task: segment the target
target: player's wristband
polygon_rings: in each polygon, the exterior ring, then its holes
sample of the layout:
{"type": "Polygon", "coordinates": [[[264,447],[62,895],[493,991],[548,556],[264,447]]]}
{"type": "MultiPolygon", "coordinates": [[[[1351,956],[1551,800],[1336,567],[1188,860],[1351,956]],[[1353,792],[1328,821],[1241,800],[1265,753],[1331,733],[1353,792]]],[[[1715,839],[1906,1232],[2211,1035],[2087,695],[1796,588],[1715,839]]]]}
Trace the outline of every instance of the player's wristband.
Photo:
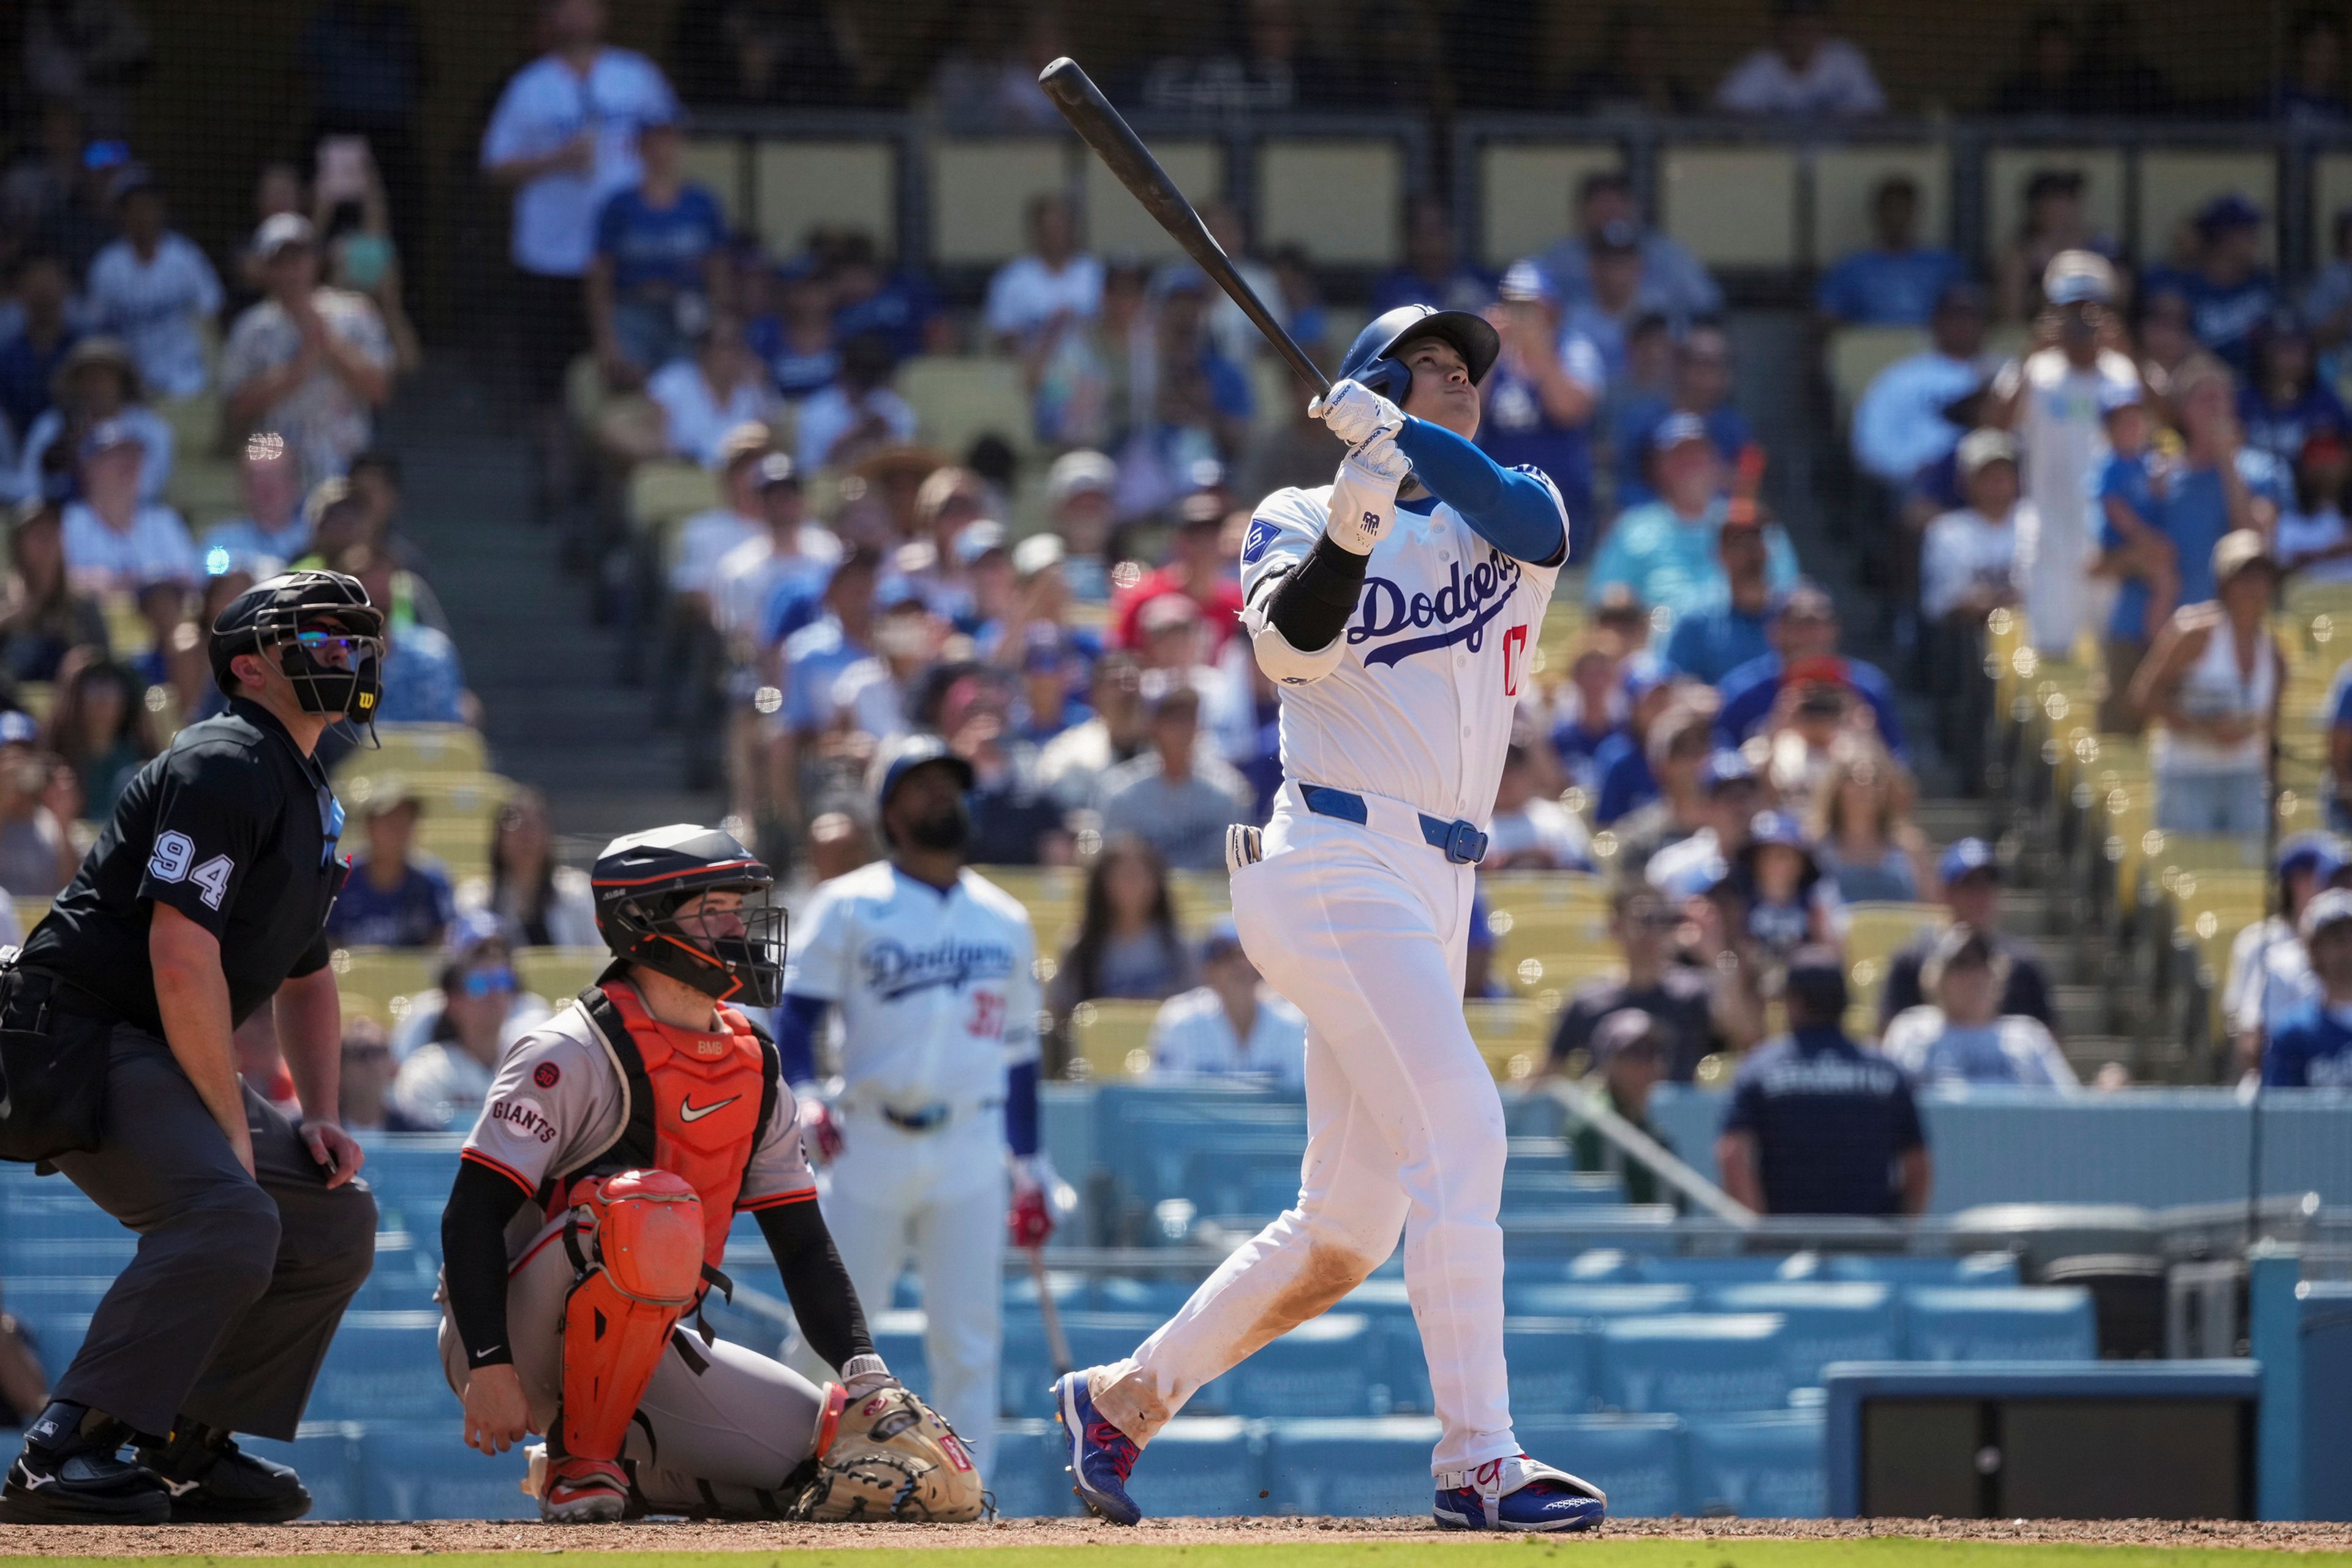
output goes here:
{"type": "Polygon", "coordinates": [[[867,1352],[853,1356],[838,1369],[845,1384],[865,1376],[876,1376],[887,1379],[891,1375],[883,1359],[877,1353],[867,1352]]]}

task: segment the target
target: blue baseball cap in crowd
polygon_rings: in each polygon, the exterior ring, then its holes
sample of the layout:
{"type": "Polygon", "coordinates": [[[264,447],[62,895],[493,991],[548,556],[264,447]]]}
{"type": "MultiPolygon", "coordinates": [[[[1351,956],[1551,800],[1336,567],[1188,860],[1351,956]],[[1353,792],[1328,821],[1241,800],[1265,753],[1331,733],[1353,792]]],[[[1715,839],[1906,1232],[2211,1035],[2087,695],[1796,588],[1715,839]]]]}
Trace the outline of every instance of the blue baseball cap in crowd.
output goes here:
{"type": "Polygon", "coordinates": [[[1219,920],[1211,924],[1199,939],[1198,956],[1200,961],[1205,963],[1231,952],[1244,951],[1235,921],[1227,918],[1219,920]]]}
{"type": "Polygon", "coordinates": [[[451,963],[462,963],[479,946],[496,941],[511,941],[504,921],[488,909],[474,909],[460,912],[449,924],[444,944],[444,957],[451,963]]]}
{"type": "Polygon", "coordinates": [[[2146,406],[2146,393],[2137,379],[2128,383],[2105,383],[2099,393],[2099,404],[2102,416],[2110,415],[2125,408],[2146,406]]]}
{"type": "Polygon", "coordinates": [[[960,564],[969,567],[992,552],[1003,552],[1007,548],[1006,533],[1001,523],[982,518],[966,526],[956,538],[954,546],[955,555],[960,564]]]}
{"type": "Polygon", "coordinates": [[[877,757],[878,772],[875,795],[877,816],[886,810],[893,795],[906,777],[919,768],[936,763],[946,765],[959,775],[961,788],[970,790],[975,783],[974,770],[967,761],[952,752],[940,736],[927,732],[914,732],[903,736],[884,748],[877,757]]]}
{"type": "Polygon", "coordinates": [[[40,737],[39,726],[31,716],[20,710],[11,710],[0,713],[0,746],[37,743],[40,737]]]}
{"type": "Polygon", "coordinates": [[[1990,874],[1997,879],[2002,875],[1993,846],[1982,838],[1971,837],[1956,841],[1944,851],[1938,861],[1938,876],[1947,886],[1979,872],[1990,874]]]}
{"type": "Polygon", "coordinates": [[[1562,303],[1561,295],[1546,269],[1531,259],[1523,259],[1512,264],[1504,274],[1497,289],[1501,299],[1507,301],[1537,301],[1557,306],[1562,303]]]}
{"type": "Polygon", "coordinates": [[[1738,783],[1755,784],[1758,776],[1754,767],[1740,751],[1727,748],[1715,751],[1701,766],[1698,783],[1703,791],[1711,793],[1722,785],[1738,783]]]}
{"type": "Polygon", "coordinates": [[[1705,422],[1697,416],[1685,412],[1670,414],[1652,427],[1646,444],[1652,453],[1662,454],[1683,443],[1695,441],[1711,444],[1711,439],[1705,422]]]}
{"type": "Polygon", "coordinates": [[[2263,217],[2263,210],[2242,193],[2229,192],[2215,197],[2200,211],[2195,220],[2195,226],[2201,235],[2208,237],[2231,229],[2259,226],[2263,217]]]}
{"type": "Polygon", "coordinates": [[[114,418],[101,421],[90,428],[83,437],[79,449],[80,458],[86,459],[125,446],[145,447],[145,437],[136,426],[127,419],[114,418]]]}
{"type": "Polygon", "coordinates": [[[2352,889],[2331,889],[2315,895],[2305,907],[2299,921],[2298,933],[2307,942],[2324,929],[2352,921],[2352,889]]]}
{"type": "Polygon", "coordinates": [[[2283,881],[2291,875],[2307,871],[2322,883],[2331,880],[2345,865],[2342,845],[2333,836],[2319,832],[2305,832],[2291,836],[2279,845],[2274,863],[2274,875],[2283,881]]]}
{"type": "Polygon", "coordinates": [[[1801,826],[1792,815],[1774,808],[1755,813],[1749,826],[1749,841],[1752,846],[1780,845],[1809,851],[1809,841],[1801,826]]]}

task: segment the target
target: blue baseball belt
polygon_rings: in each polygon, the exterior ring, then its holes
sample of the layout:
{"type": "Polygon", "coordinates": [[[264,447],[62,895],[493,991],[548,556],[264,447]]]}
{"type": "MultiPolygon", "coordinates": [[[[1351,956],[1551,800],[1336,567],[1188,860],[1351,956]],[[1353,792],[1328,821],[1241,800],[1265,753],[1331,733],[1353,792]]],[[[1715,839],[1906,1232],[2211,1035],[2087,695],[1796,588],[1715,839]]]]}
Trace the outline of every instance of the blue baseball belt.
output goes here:
{"type": "MultiPolygon", "coordinates": [[[[1467,820],[1446,821],[1426,814],[1416,813],[1424,841],[1444,853],[1451,863],[1475,865],[1482,861],[1488,848],[1488,836],[1467,820]]],[[[1365,800],[1360,795],[1328,786],[1302,784],[1297,786],[1304,804],[1313,813],[1368,826],[1370,812],[1365,800]]]]}

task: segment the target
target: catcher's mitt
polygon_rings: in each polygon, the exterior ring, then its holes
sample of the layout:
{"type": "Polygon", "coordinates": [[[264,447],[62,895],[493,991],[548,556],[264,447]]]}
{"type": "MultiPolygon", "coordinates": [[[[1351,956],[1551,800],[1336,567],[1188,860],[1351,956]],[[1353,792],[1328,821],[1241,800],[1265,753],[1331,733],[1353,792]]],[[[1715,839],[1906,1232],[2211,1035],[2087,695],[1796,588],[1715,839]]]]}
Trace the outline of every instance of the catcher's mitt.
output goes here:
{"type": "Polygon", "coordinates": [[[971,1521],[983,1517],[982,1481],[963,1445],[941,1417],[912,1392],[894,1384],[844,1405],[833,1437],[815,1457],[815,1474],[795,1500],[794,1517],[815,1521],[971,1521]]]}

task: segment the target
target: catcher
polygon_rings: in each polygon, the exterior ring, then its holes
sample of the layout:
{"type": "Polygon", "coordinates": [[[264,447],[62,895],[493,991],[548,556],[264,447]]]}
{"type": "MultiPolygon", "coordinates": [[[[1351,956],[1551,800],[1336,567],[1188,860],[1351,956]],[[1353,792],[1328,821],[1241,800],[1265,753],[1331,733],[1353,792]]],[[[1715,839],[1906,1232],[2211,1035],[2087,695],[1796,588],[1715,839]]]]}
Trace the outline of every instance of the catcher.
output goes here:
{"type": "Polygon", "coordinates": [[[774,1047],[730,1002],[762,1007],[777,1002],[784,935],[769,870],[724,831],[678,825],[614,840],[597,860],[593,878],[599,930],[616,960],[573,1004],[509,1049],[466,1145],[443,1221],[446,1372],[463,1402],[466,1442],[489,1455],[541,1432],[548,1443],[530,1468],[542,1518],[554,1522],[595,1522],[650,1512],[744,1518],[971,1520],[982,1511],[981,1480],[958,1437],[876,1355],[856,1297],[824,1222],[774,1047]],[[697,1318],[739,1210],[752,1213],[772,1251],[803,1336],[843,1381],[819,1388],[778,1362],[714,1338],[697,1318]]]}

